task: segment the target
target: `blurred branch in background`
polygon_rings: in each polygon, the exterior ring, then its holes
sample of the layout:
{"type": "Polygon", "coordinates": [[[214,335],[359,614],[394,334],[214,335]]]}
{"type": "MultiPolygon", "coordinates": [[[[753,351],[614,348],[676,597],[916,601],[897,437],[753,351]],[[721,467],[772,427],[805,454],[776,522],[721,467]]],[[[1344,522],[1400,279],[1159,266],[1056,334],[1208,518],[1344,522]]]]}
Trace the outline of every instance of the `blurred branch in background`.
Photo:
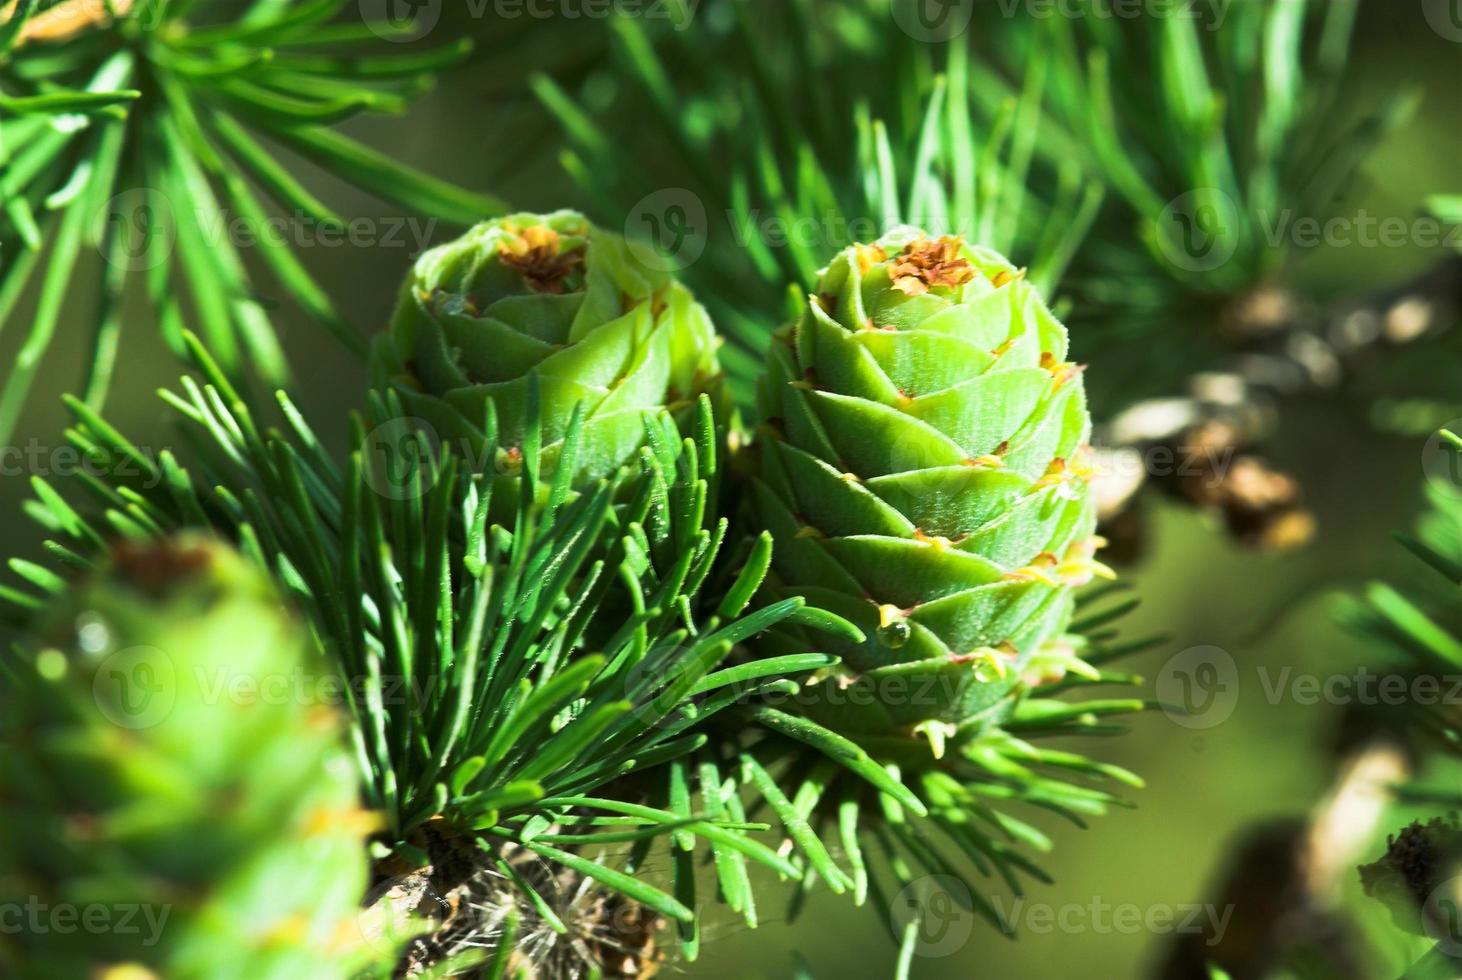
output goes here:
{"type": "Polygon", "coordinates": [[[427,51],[383,52],[378,45],[410,29],[410,24],[337,21],[350,0],[304,3],[252,0],[206,6],[194,0],[44,4],[23,0],[0,23],[0,252],[0,330],[11,323],[28,293],[37,305],[18,353],[0,381],[0,443],[9,440],[58,328],[90,321],[82,396],[95,408],[104,401],[122,349],[123,293],[133,275],[145,281],[152,322],[179,357],[185,324],[200,330],[233,381],[258,378],[273,388],[289,384],[291,372],[268,311],[274,302],[249,270],[243,252],[254,245],[277,290],[350,351],[363,353],[365,342],[295,254],[300,235],[343,235],[348,223],[276,158],[283,145],[338,177],[416,214],[461,224],[502,211],[499,200],[448,185],[337,132],[335,124],[363,112],[399,113],[472,48],[465,38],[427,51]],[[92,317],[76,316],[76,301],[94,297],[98,305],[92,317]]]}
{"type": "Polygon", "coordinates": [[[1296,218],[1324,220],[1375,147],[1413,114],[1420,91],[1411,87],[1360,113],[1341,97],[1358,2],[1232,4],[1220,30],[1193,9],[1165,16],[1008,16],[993,5],[947,5],[948,19],[934,29],[911,17],[912,2],[865,0],[831,9],[800,0],[772,6],[741,0],[709,0],[671,25],[642,18],[614,18],[605,59],[618,73],[591,73],[569,89],[552,74],[539,74],[534,87],[573,145],[560,162],[592,199],[602,221],[659,245],[705,299],[732,342],[724,358],[744,405],[767,337],[780,325],[784,281],[810,282],[835,250],[902,222],[961,233],[1022,260],[1072,325],[1078,357],[1113,351],[1093,385],[1093,406],[1113,448],[1196,447],[1234,463],[1194,481],[1151,472],[1112,488],[1111,518],[1149,475],[1201,509],[1217,512],[1237,539],[1260,548],[1293,548],[1314,533],[1299,484],[1263,457],[1281,399],[1337,390],[1347,373],[1371,371],[1382,353],[1449,325],[1455,314],[1455,269],[1408,287],[1408,300],[1383,292],[1341,312],[1306,292],[1295,274],[1306,250],[1281,229],[1296,218]]]}
{"type": "Polygon", "coordinates": [[[1339,759],[1336,779],[1326,797],[1304,818],[1278,820],[1250,829],[1233,846],[1210,903],[1227,915],[1225,929],[1217,935],[1210,931],[1180,934],[1153,976],[1166,980],[1194,980],[1208,976],[1208,967],[1217,965],[1231,980],[1250,980],[1295,975],[1341,980],[1372,980],[1378,968],[1339,900],[1342,881],[1349,875],[1386,814],[1390,785],[1408,775],[1412,764],[1402,746],[1389,736],[1379,735],[1355,745],[1339,759]]]}
{"type": "Polygon", "coordinates": [[[1096,441],[1106,462],[1098,482],[1103,526],[1119,560],[1132,560],[1141,550],[1144,535],[1140,491],[1148,483],[1215,516],[1241,543],[1263,550],[1285,550],[1308,543],[1317,528],[1304,505],[1299,484],[1256,453],[1275,432],[1286,406],[1300,399],[1332,397],[1411,348],[1431,349],[1455,340],[1454,330],[1462,304],[1462,257],[1451,257],[1412,282],[1359,302],[1348,301],[1331,310],[1320,310],[1290,292],[1276,290],[1252,295],[1244,318],[1252,325],[1246,345],[1216,370],[1193,376],[1184,395],[1140,402],[1122,411],[1097,433],[1096,441]]]}
{"type": "Polygon", "coordinates": [[[1462,527],[1462,438],[1445,429],[1433,435],[1423,454],[1428,506],[1415,535],[1398,535],[1398,540],[1436,574],[1398,588],[1376,581],[1360,595],[1342,597],[1338,604],[1339,619],[1351,628],[1374,638],[1390,655],[1383,668],[1408,680],[1409,698],[1372,709],[1367,720],[1376,729],[1404,738],[1413,763],[1387,780],[1396,802],[1381,818],[1395,821],[1405,803],[1447,809],[1452,815],[1415,821],[1387,838],[1385,853],[1359,869],[1365,893],[1385,906],[1397,928],[1436,945],[1405,974],[1414,978],[1456,976],[1462,967],[1462,924],[1455,915],[1462,897],[1462,834],[1454,816],[1462,801],[1456,766],[1447,764],[1462,756],[1462,722],[1456,693],[1462,672],[1462,527]]]}

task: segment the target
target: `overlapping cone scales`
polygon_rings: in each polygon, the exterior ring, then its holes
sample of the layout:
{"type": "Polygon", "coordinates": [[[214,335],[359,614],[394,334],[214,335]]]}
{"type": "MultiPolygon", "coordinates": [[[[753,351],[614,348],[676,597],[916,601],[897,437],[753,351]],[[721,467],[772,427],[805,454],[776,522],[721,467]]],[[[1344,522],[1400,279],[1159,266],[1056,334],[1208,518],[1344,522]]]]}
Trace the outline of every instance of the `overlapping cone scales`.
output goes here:
{"type": "Polygon", "coordinates": [[[306,629],[286,614],[264,576],[227,550],[204,541],[181,541],[129,553],[58,609],[54,623],[33,651],[17,655],[0,698],[0,727],[7,749],[0,767],[0,894],[104,918],[109,928],[76,930],[31,929],[0,936],[0,975],[19,978],[153,976],[179,980],[225,977],[346,978],[374,953],[358,926],[358,907],[368,877],[364,838],[374,823],[359,807],[356,770],[345,750],[340,713],[323,699],[334,673],[310,657],[306,629]]]}
{"type": "Polygon", "coordinates": [[[616,236],[592,226],[582,215],[565,211],[547,215],[518,215],[483,223],[459,239],[422,255],[402,292],[384,359],[390,361],[383,373],[417,391],[409,406],[451,437],[463,429],[481,439],[488,402],[495,409],[500,447],[521,444],[531,374],[540,385],[544,442],[549,447],[561,439],[576,404],[584,415],[582,469],[586,476],[600,476],[624,462],[642,442],[642,411],[688,404],[718,383],[714,332],[706,313],[687,290],[658,268],[654,257],[616,236]]]}
{"type": "MultiPolygon", "coordinates": [[[[948,665],[993,666],[997,677],[1065,628],[1072,588],[1100,568],[1092,559],[1095,517],[1083,458],[1090,425],[1079,368],[1067,362],[1067,334],[1020,272],[999,256],[953,239],[903,235],[844,251],[824,272],[803,316],[774,343],[762,400],[770,434],[763,451],[762,513],[776,536],[778,569],[788,589],[858,619],[871,640],[844,655],[858,672],[898,662],[936,658],[948,665]]],[[[942,713],[955,719],[984,699],[965,689],[942,713]]]]}

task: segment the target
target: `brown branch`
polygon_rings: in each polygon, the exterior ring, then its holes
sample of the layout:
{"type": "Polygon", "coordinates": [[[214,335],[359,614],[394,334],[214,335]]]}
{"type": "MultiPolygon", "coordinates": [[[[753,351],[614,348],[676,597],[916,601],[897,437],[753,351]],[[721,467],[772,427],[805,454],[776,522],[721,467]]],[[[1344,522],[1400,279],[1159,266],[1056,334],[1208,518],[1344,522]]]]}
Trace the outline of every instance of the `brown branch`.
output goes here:
{"type": "Polygon", "coordinates": [[[1392,786],[1410,776],[1414,765],[1406,749],[1388,734],[1375,734],[1343,758],[1329,792],[1310,814],[1249,827],[1237,841],[1209,905],[1225,917],[1225,929],[1176,934],[1153,976],[1158,980],[1207,980],[1211,964],[1220,967],[1235,980],[1269,978],[1297,960],[1316,964],[1323,975],[1341,980],[1367,980],[1375,975],[1358,929],[1345,910],[1340,897],[1342,886],[1387,813],[1392,786]]]}
{"type": "Polygon", "coordinates": [[[1096,487],[1103,527],[1118,560],[1130,559],[1142,550],[1141,489],[1149,485],[1220,518],[1236,540],[1261,550],[1281,550],[1305,543],[1315,530],[1298,481],[1263,459],[1261,453],[1285,404],[1339,387],[1413,342],[1454,329],[1462,308],[1462,258],[1451,257],[1412,282],[1361,300],[1316,310],[1285,289],[1269,287],[1235,300],[1221,320],[1234,352],[1227,365],[1192,378],[1180,395],[1141,402],[1121,413],[1098,431],[1099,476],[1096,487]]]}

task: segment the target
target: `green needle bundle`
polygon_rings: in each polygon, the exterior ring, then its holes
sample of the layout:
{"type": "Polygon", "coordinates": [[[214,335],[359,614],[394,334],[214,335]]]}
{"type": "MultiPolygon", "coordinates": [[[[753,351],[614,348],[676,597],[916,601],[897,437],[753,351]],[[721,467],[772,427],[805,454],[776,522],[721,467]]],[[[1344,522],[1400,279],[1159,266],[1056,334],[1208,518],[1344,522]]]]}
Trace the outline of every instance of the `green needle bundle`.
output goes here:
{"type": "Polygon", "coordinates": [[[13,660],[0,697],[0,724],[6,748],[0,762],[0,897],[25,904],[25,923],[0,935],[0,973],[19,980],[82,977],[109,980],[323,980],[351,977],[373,953],[356,921],[367,878],[366,815],[358,807],[356,770],[342,746],[340,715],[323,701],[331,689],[329,669],[307,657],[308,632],[284,611],[266,577],[232,552],[203,538],[183,538],[120,552],[114,564],[60,605],[36,648],[13,660]]]}
{"type": "Polygon", "coordinates": [[[870,736],[927,736],[939,757],[947,741],[973,735],[1020,680],[1060,659],[1076,587],[1107,571],[1094,560],[1096,517],[1083,453],[1090,427],[1080,368],[1067,362],[1067,334],[1020,271],[996,253],[906,229],[840,253],[824,271],[800,318],[774,341],[762,393],[764,431],[758,511],[777,543],[775,566],[784,588],[857,623],[869,638],[837,652],[857,677],[855,690],[827,682],[813,699],[813,712],[846,732],[870,736]]]}
{"type": "Polygon", "coordinates": [[[546,215],[519,214],[484,222],[459,239],[422,255],[404,285],[390,330],[375,346],[377,381],[398,387],[406,408],[431,425],[440,438],[476,454],[484,469],[509,476],[520,468],[530,395],[536,383],[541,401],[542,469],[551,476],[576,405],[582,414],[581,445],[572,482],[577,486],[607,475],[631,459],[644,441],[643,412],[669,408],[678,418],[688,414],[699,394],[720,389],[720,373],[715,357],[716,337],[708,316],[689,291],[672,279],[654,253],[593,226],[579,213],[560,211],[546,215]]]}

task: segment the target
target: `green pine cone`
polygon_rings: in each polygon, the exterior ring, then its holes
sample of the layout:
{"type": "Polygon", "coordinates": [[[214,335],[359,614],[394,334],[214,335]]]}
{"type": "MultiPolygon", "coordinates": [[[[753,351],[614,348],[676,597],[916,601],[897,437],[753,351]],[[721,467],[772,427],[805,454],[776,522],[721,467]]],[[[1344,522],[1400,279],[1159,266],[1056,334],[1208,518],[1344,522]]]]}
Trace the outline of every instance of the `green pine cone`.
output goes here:
{"type": "Polygon", "coordinates": [[[349,977],[373,956],[357,921],[369,869],[363,837],[370,821],[358,807],[357,770],[343,745],[340,713],[322,702],[339,694],[328,668],[315,661],[306,628],[285,613],[267,578],[230,550],[200,538],[120,552],[114,566],[77,590],[33,648],[12,658],[0,702],[0,828],[0,974],[17,979],[315,980],[349,977]]]}
{"type": "Polygon", "coordinates": [[[763,385],[762,481],[757,488],[758,510],[777,543],[774,568],[786,589],[856,622],[869,639],[839,652],[858,682],[820,685],[812,707],[822,720],[856,734],[929,737],[938,756],[946,741],[998,721],[999,706],[1023,677],[1059,655],[1059,640],[1070,620],[1074,588],[1107,570],[1095,562],[1095,514],[1084,459],[1090,424],[1079,367],[1066,362],[1067,334],[1020,272],[1001,256],[960,241],[907,231],[843,251],[825,270],[799,321],[778,334],[763,385]]]}
{"type": "Polygon", "coordinates": [[[405,283],[389,334],[377,341],[375,364],[378,383],[394,382],[408,411],[430,423],[444,440],[496,454],[479,468],[508,476],[515,471],[527,417],[531,378],[540,384],[543,472],[550,473],[575,406],[582,411],[582,441],[573,482],[579,484],[609,474],[630,459],[644,441],[643,411],[689,409],[701,393],[719,389],[721,377],[715,355],[717,339],[708,315],[688,290],[658,268],[654,255],[566,210],[547,215],[518,214],[482,223],[457,240],[423,254],[405,283]]]}

